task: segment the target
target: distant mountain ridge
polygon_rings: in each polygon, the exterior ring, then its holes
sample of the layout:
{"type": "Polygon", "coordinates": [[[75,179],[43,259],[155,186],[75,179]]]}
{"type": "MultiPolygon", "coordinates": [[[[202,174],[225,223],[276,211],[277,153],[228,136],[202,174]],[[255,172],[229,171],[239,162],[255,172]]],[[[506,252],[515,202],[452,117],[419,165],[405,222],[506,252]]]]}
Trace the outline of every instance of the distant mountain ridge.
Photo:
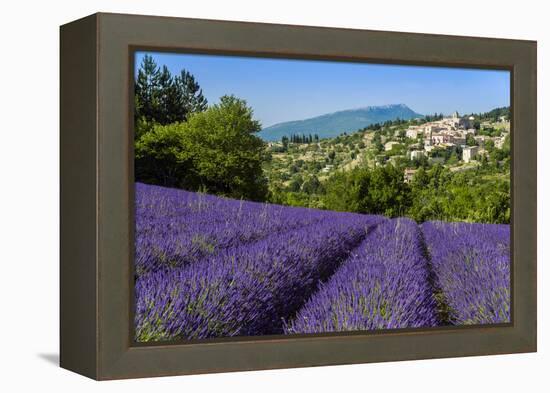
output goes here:
{"type": "Polygon", "coordinates": [[[414,111],[404,104],[390,104],[392,105],[375,106],[371,106],[360,108],[340,111],[302,120],[290,121],[276,124],[266,128],[259,132],[258,136],[267,141],[278,141],[284,136],[289,136],[293,134],[318,134],[320,138],[330,138],[335,137],[344,132],[353,132],[375,123],[378,123],[399,118],[405,120],[422,117],[422,115],[414,111]]]}

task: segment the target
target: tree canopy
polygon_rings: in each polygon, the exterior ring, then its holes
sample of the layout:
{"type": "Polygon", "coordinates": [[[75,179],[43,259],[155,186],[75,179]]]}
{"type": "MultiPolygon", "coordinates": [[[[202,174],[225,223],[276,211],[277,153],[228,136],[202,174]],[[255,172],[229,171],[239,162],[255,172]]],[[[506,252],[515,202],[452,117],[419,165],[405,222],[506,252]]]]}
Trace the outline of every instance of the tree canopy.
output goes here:
{"type": "Polygon", "coordinates": [[[401,171],[391,165],[371,169],[365,168],[357,168],[347,172],[339,172],[330,177],[325,186],[326,191],[323,199],[325,207],[330,210],[345,211],[374,214],[382,214],[393,217],[403,215],[411,203],[409,186],[403,182],[403,176],[401,171]]]}
{"type": "Polygon", "coordinates": [[[455,173],[440,165],[435,165],[428,169],[420,167],[409,184],[404,183],[402,171],[392,165],[370,169],[359,168],[346,172],[338,172],[331,176],[324,184],[325,193],[321,197],[324,208],[333,210],[385,215],[390,217],[407,216],[419,222],[430,220],[463,221],[494,223],[510,223],[509,175],[504,175],[489,164],[483,168],[455,173]]]}
{"type": "Polygon", "coordinates": [[[202,90],[192,74],[182,69],[179,75],[173,76],[166,66],[159,67],[150,55],[145,55],[138,71],[135,83],[135,113],[136,125],[138,120],[165,125],[177,122],[185,121],[190,114],[203,111],[207,108],[207,101],[203,94],[202,90]]]}
{"type": "Polygon", "coordinates": [[[266,159],[264,142],[254,134],[261,129],[260,123],[253,119],[253,112],[244,100],[231,96],[222,96],[219,104],[212,106],[205,111],[191,114],[186,121],[167,125],[156,125],[136,142],[135,148],[137,180],[149,183],[182,188],[193,191],[201,190],[206,192],[238,198],[245,198],[253,200],[264,200],[267,192],[267,183],[262,170],[262,162],[266,159]]]}

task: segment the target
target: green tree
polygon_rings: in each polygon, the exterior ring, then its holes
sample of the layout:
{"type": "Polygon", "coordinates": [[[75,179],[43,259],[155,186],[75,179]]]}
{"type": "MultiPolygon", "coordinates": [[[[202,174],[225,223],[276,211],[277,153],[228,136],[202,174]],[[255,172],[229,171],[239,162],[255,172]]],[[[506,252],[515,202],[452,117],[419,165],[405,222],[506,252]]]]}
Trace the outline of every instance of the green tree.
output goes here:
{"type": "Polygon", "coordinates": [[[404,130],[400,130],[399,129],[398,134],[397,138],[401,141],[404,141],[406,137],[406,131],[404,130]]]}
{"type": "Polygon", "coordinates": [[[419,222],[430,220],[463,221],[493,223],[510,223],[510,196],[509,171],[503,172],[503,177],[495,177],[496,167],[487,167],[476,170],[454,173],[439,165],[437,165],[428,170],[418,169],[411,184],[412,205],[406,214],[419,222]]]}
{"type": "Polygon", "coordinates": [[[151,120],[161,124],[169,124],[184,120],[183,110],[181,97],[182,93],[178,88],[169,70],[165,65],[160,70],[158,76],[158,88],[154,91],[155,101],[157,104],[152,115],[151,120]]]}
{"type": "Polygon", "coordinates": [[[294,177],[289,184],[288,189],[289,191],[294,192],[298,192],[301,190],[303,178],[299,175],[298,175],[294,177]]]}
{"type": "Polygon", "coordinates": [[[359,187],[354,176],[353,177],[352,172],[335,172],[325,183],[325,193],[323,196],[323,203],[326,208],[330,210],[340,211],[359,212],[358,199],[359,187]]]}
{"type": "Polygon", "coordinates": [[[315,194],[319,192],[321,188],[321,184],[317,177],[315,176],[310,176],[308,179],[303,182],[302,186],[302,190],[304,193],[311,194],[315,194]]]}
{"type": "Polygon", "coordinates": [[[267,181],[263,174],[262,164],[267,158],[264,142],[254,134],[261,129],[259,122],[253,119],[252,109],[246,105],[245,101],[232,96],[225,96],[220,99],[220,103],[209,108],[203,112],[192,114],[187,122],[170,124],[165,126],[157,125],[150,132],[146,133],[136,142],[135,149],[136,180],[148,183],[183,188],[192,191],[201,190],[212,193],[237,198],[244,198],[252,200],[265,200],[267,193],[267,181]]]}
{"type": "Polygon", "coordinates": [[[155,123],[146,119],[147,118],[143,116],[135,119],[134,128],[134,140],[136,141],[140,139],[142,135],[153,130],[155,123]]]}
{"type": "Polygon", "coordinates": [[[184,137],[193,166],[201,182],[200,186],[210,192],[238,198],[244,198],[254,200],[264,200],[267,194],[267,179],[263,176],[262,163],[265,159],[265,146],[263,141],[254,134],[262,129],[260,123],[253,119],[253,109],[247,106],[246,101],[239,99],[234,96],[222,96],[219,104],[214,105],[205,111],[191,115],[186,123],[182,123],[185,132],[184,137]]]}
{"type": "Polygon", "coordinates": [[[403,180],[403,173],[391,164],[368,171],[364,170],[359,173],[359,213],[383,214],[392,217],[404,215],[410,204],[410,192],[409,187],[403,180]]]}
{"type": "Polygon", "coordinates": [[[342,211],[349,211],[372,214],[382,214],[392,217],[404,215],[411,203],[409,186],[403,180],[403,172],[391,165],[371,169],[365,168],[356,168],[348,172],[336,173],[328,179],[325,185],[326,192],[324,198],[324,204],[328,209],[342,211]]]}
{"type": "Polygon", "coordinates": [[[182,116],[185,120],[188,114],[206,111],[208,102],[204,96],[202,90],[192,74],[185,70],[182,70],[179,76],[176,77],[174,82],[181,97],[182,116]]]}
{"type": "Polygon", "coordinates": [[[150,121],[154,119],[159,110],[158,93],[160,86],[160,71],[156,63],[150,55],[145,55],[139,68],[135,83],[135,115],[136,119],[144,118],[146,121],[150,121]]]}
{"type": "Polygon", "coordinates": [[[287,136],[283,136],[281,140],[283,148],[283,151],[287,152],[286,151],[288,150],[289,140],[287,136]]]}
{"type": "Polygon", "coordinates": [[[383,151],[384,151],[384,145],[382,144],[381,133],[378,131],[377,130],[374,134],[372,141],[374,145],[375,149],[376,152],[379,153],[383,151]]]}
{"type": "Polygon", "coordinates": [[[468,133],[466,137],[466,145],[469,146],[476,146],[477,144],[477,142],[472,134],[468,133]]]}
{"type": "Polygon", "coordinates": [[[174,77],[165,65],[161,69],[150,55],[145,55],[138,71],[135,82],[135,114],[136,124],[139,119],[145,121],[164,125],[187,120],[188,114],[204,111],[207,107],[207,101],[199,85],[192,74],[182,69],[179,76],[174,77]]]}
{"type": "Polygon", "coordinates": [[[193,180],[192,178],[195,173],[193,167],[191,160],[188,156],[188,148],[185,143],[184,129],[179,125],[154,125],[149,132],[143,134],[135,143],[135,177],[137,181],[169,187],[188,187],[192,190],[189,184],[197,183],[197,179],[193,180]]]}

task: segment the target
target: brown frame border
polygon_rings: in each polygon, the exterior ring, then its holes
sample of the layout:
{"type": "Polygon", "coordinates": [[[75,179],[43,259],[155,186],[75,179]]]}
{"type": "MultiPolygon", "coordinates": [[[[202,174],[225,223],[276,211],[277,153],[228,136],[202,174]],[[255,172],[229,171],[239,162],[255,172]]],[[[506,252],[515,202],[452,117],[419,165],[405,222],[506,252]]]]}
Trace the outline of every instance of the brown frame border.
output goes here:
{"type": "Polygon", "coordinates": [[[247,370],[527,352],[536,350],[536,42],[526,41],[296,26],[98,13],[61,27],[61,150],[61,263],[60,362],[63,367],[96,379],[110,379],[247,370]],[[131,340],[131,306],[132,236],[133,156],[131,138],[132,119],[129,93],[133,76],[131,54],[136,48],[169,51],[201,52],[255,56],[478,68],[506,69],[511,71],[512,137],[512,323],[507,325],[417,330],[267,337],[249,337],[211,341],[138,346],[131,340]]]}

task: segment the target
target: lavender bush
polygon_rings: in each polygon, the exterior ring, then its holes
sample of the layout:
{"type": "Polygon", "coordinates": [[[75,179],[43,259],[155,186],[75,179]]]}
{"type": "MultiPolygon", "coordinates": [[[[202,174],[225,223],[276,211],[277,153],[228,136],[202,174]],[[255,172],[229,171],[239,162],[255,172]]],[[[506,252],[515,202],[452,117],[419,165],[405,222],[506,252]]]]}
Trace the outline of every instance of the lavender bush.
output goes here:
{"type": "Polygon", "coordinates": [[[168,267],[175,267],[198,261],[223,249],[259,240],[269,235],[281,233],[317,223],[322,219],[327,217],[327,213],[315,209],[296,208],[227,199],[201,194],[137,184],[135,268],[138,275],[168,267]]]}
{"type": "Polygon", "coordinates": [[[298,313],[295,319],[285,329],[285,333],[315,333],[337,331],[386,329],[436,326],[438,323],[434,299],[428,281],[428,264],[423,254],[421,237],[416,223],[408,219],[401,218],[385,222],[369,235],[344,263],[329,281],[321,287],[298,313]]]}
{"type": "Polygon", "coordinates": [[[510,322],[510,234],[509,225],[426,222],[422,226],[436,280],[436,285],[442,293],[444,302],[448,305],[450,322],[457,325],[470,324],[486,324],[510,322]]]}

